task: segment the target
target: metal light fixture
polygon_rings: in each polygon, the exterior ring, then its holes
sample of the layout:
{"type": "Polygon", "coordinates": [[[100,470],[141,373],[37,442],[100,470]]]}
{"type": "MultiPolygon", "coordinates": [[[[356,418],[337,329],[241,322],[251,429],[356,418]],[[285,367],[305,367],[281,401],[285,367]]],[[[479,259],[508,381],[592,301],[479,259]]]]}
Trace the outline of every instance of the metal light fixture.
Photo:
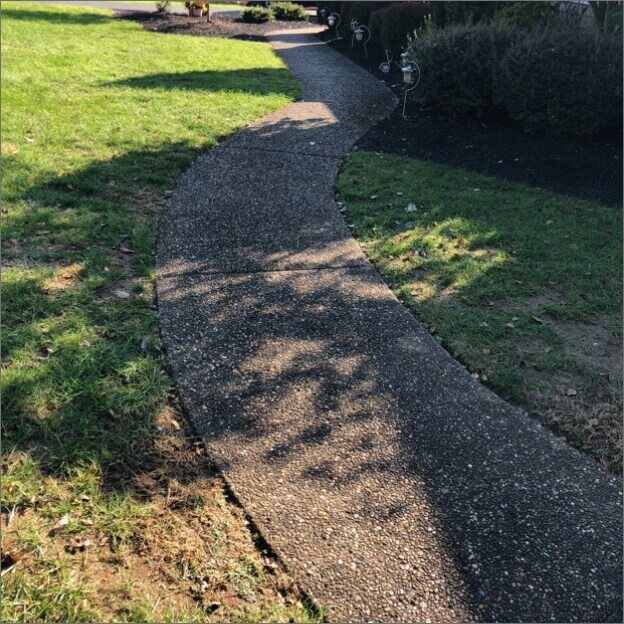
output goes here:
{"type": "Polygon", "coordinates": [[[355,36],[355,32],[359,27],[360,26],[358,21],[354,18],[353,18],[350,23],[351,39],[351,48],[352,50],[354,46],[355,36]]]}
{"type": "Polygon", "coordinates": [[[380,71],[385,74],[390,73],[392,66],[393,55],[391,50],[385,49],[384,52],[386,57],[386,61],[382,62],[379,67],[380,71]]]}
{"type": "Polygon", "coordinates": [[[353,34],[357,42],[363,44],[366,57],[368,60],[367,43],[371,37],[371,33],[369,28],[363,25],[359,25],[354,31],[353,34]]]}
{"type": "Polygon", "coordinates": [[[319,16],[321,20],[321,23],[325,23],[327,20],[328,11],[327,10],[324,6],[323,8],[321,8],[319,12],[319,16]]]}
{"type": "Polygon", "coordinates": [[[420,81],[421,74],[420,69],[417,63],[411,60],[408,51],[401,54],[402,73],[403,77],[404,95],[402,114],[404,119],[406,116],[405,111],[408,92],[416,88],[420,81]]]}
{"type": "Polygon", "coordinates": [[[413,66],[411,64],[404,66],[402,69],[403,76],[403,80],[404,84],[409,85],[413,84],[413,78],[414,70],[413,66]]]}
{"type": "Polygon", "coordinates": [[[334,12],[330,14],[327,18],[327,23],[330,28],[335,28],[336,32],[336,38],[339,38],[338,28],[341,22],[340,14],[334,12]]]}

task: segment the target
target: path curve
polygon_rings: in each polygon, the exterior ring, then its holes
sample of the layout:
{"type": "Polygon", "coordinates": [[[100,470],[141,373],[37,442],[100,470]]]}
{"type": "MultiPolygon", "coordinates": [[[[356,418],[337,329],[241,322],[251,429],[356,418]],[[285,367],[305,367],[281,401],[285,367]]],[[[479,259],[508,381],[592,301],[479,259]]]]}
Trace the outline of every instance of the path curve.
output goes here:
{"type": "Polygon", "coordinates": [[[181,181],[162,216],[158,250],[158,297],[164,337],[185,407],[237,497],[303,589],[312,596],[330,621],[621,621],[622,596],[621,482],[473,380],[398,302],[355,244],[334,203],[333,186],[342,160],[355,141],[396,104],[384,85],[313,37],[311,30],[271,34],[270,41],[304,86],[305,98],[260,120],[201,157],[181,181]]]}

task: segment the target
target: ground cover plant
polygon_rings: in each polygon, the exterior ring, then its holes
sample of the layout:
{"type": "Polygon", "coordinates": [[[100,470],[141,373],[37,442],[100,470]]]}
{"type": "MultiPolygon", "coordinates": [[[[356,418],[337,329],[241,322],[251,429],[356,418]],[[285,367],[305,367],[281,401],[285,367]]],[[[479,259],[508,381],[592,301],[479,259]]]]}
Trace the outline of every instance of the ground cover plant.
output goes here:
{"type": "Polygon", "coordinates": [[[622,467],[622,342],[621,319],[622,281],[622,216],[618,209],[560,195],[452,167],[361,150],[351,155],[337,184],[347,218],[364,250],[397,294],[434,336],[480,380],[504,397],[524,407],[562,437],[595,457],[602,465],[618,472],[622,467]]]}
{"type": "Polygon", "coordinates": [[[131,21],[115,19],[106,11],[31,4],[3,6],[2,33],[3,284],[2,447],[2,621],[142,621],[305,620],[310,615],[275,561],[254,546],[253,532],[204,457],[201,445],[186,431],[162,354],[152,289],[154,237],[158,207],[199,152],[246,123],[293,100],[299,94],[297,83],[266,43],[148,33],[131,21]]]}

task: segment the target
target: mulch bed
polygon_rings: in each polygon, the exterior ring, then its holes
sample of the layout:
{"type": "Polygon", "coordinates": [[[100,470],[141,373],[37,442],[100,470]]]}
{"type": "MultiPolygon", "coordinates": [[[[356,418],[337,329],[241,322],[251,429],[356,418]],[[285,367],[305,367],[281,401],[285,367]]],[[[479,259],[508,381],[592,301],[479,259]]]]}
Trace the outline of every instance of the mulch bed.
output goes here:
{"type": "Polygon", "coordinates": [[[153,32],[194,35],[195,36],[213,36],[246,40],[263,41],[266,33],[275,30],[300,28],[308,23],[306,22],[276,20],[262,24],[244,23],[237,17],[226,15],[213,16],[209,23],[206,17],[199,18],[173,14],[161,14],[154,12],[117,11],[116,16],[120,18],[139,22],[144,29],[153,32]]]}
{"type": "Polygon", "coordinates": [[[332,40],[332,35],[325,31],[318,36],[327,41],[334,49],[366,69],[389,86],[400,100],[400,104],[390,116],[367,133],[358,144],[361,149],[407,156],[440,163],[531,185],[537,187],[618,207],[622,206],[622,131],[615,131],[595,142],[589,143],[569,141],[552,137],[530,135],[511,125],[498,122],[483,123],[473,120],[460,121],[439,115],[420,111],[408,95],[406,118],[402,119],[402,77],[398,67],[389,74],[382,73],[378,67],[384,59],[377,49],[369,49],[369,60],[365,58],[363,46],[350,47],[350,40],[332,40]]]}

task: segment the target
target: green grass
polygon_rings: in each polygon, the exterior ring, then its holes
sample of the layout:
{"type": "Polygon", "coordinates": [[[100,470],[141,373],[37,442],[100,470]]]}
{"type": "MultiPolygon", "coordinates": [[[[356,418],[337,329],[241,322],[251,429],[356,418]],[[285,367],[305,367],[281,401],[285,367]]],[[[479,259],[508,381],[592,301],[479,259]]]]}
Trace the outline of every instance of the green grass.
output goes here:
{"type": "Polygon", "coordinates": [[[614,351],[613,360],[618,361],[622,293],[621,212],[597,204],[558,195],[458,169],[392,156],[358,152],[349,158],[337,185],[360,244],[397,294],[452,353],[503,396],[528,407],[531,412],[546,421],[555,431],[614,469],[621,467],[621,393],[617,391],[621,381],[621,364],[604,371],[576,342],[598,328],[612,338],[612,344],[594,343],[598,351],[607,347],[614,351]],[[574,397],[566,396],[569,389],[578,391],[574,397]]]}
{"type": "MultiPolygon", "coordinates": [[[[140,543],[147,519],[156,517],[149,491],[137,490],[135,481],[162,467],[155,419],[172,401],[172,384],[165,372],[152,290],[154,233],[158,211],[166,195],[199,152],[254,119],[293,100],[300,94],[295,79],[265,43],[148,33],[132,22],[112,19],[108,12],[83,8],[3,4],[2,25],[2,224],[3,248],[2,337],[3,455],[2,512],[12,523],[2,538],[22,557],[3,588],[2,621],[95,620],[105,616],[98,610],[89,580],[63,553],[62,540],[85,531],[112,549],[140,543]],[[59,543],[47,533],[66,513],[70,522],[58,532],[59,543]]],[[[117,612],[113,603],[106,617],[127,620],[132,609],[117,612]]]]}

